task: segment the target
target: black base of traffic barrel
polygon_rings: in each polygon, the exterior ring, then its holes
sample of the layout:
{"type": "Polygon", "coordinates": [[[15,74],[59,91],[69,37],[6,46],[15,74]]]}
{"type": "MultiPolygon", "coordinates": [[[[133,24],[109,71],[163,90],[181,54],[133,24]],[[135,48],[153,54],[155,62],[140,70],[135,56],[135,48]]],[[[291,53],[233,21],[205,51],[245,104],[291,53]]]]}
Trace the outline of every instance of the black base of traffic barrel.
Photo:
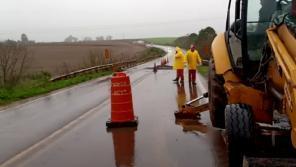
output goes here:
{"type": "Polygon", "coordinates": [[[200,119],[200,114],[198,113],[194,113],[188,112],[184,113],[186,112],[175,112],[174,114],[176,119],[200,119]]]}
{"type": "Polygon", "coordinates": [[[123,122],[114,122],[110,121],[110,120],[106,122],[107,129],[108,128],[114,128],[129,127],[137,127],[138,123],[138,120],[136,116],[135,120],[123,122]]]}

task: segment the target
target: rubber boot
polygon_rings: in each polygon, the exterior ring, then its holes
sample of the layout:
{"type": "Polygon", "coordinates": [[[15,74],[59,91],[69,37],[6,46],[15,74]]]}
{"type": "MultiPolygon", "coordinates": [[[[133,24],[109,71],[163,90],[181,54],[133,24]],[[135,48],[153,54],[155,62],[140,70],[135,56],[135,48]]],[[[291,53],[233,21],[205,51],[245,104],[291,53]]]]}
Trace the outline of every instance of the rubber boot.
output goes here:
{"type": "Polygon", "coordinates": [[[181,85],[184,85],[184,80],[182,80],[180,81],[181,85]]]}

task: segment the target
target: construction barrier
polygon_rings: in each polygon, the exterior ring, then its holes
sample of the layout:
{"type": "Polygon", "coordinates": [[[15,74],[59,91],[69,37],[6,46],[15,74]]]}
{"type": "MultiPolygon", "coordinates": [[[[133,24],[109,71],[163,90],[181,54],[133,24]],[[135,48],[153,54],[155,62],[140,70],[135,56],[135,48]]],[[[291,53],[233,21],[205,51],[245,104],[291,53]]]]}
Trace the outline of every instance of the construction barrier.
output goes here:
{"type": "Polygon", "coordinates": [[[115,73],[111,79],[111,118],[108,122],[107,120],[106,126],[109,128],[116,127],[124,127],[137,126],[138,120],[137,122],[137,117],[134,116],[133,106],[132,95],[131,86],[129,76],[122,72],[117,72],[119,73],[115,73]]]}

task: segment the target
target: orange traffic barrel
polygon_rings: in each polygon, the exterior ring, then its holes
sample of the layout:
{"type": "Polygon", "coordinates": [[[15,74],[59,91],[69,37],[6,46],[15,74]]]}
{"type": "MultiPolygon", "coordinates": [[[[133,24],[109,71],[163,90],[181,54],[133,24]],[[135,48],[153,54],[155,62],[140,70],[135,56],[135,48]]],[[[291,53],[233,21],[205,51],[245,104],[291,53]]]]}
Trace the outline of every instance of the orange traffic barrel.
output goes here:
{"type": "Polygon", "coordinates": [[[119,73],[115,73],[111,79],[111,119],[105,123],[108,128],[117,127],[124,127],[137,126],[138,120],[137,122],[137,117],[134,116],[133,106],[132,95],[131,86],[129,76],[122,72],[117,72],[119,73]]]}

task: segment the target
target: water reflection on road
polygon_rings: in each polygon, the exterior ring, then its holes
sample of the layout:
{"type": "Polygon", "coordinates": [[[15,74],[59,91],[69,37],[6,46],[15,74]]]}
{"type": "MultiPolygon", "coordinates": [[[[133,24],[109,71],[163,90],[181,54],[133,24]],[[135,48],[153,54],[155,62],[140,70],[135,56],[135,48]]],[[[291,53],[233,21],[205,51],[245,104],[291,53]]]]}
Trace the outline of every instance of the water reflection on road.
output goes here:
{"type": "Polygon", "coordinates": [[[191,100],[192,100],[198,97],[197,89],[196,85],[189,84],[190,99],[191,100]]]}
{"type": "Polygon", "coordinates": [[[177,93],[176,100],[178,107],[179,111],[182,107],[186,102],[186,94],[185,89],[183,84],[176,83],[178,84],[176,84],[177,86],[177,93]]]}
{"type": "MultiPolygon", "coordinates": [[[[224,167],[228,166],[228,159],[226,150],[226,146],[224,140],[222,136],[222,131],[211,127],[208,119],[204,120],[204,119],[209,117],[208,113],[202,113],[202,115],[201,119],[196,120],[188,119],[175,119],[175,124],[181,126],[184,133],[188,133],[196,135],[199,139],[201,138],[208,141],[209,145],[210,145],[213,156],[215,166],[220,167],[224,167]]],[[[180,110],[187,100],[192,100],[198,97],[198,90],[196,86],[197,85],[194,85],[188,84],[188,88],[189,96],[186,95],[186,92],[185,85],[181,84],[176,84],[177,89],[176,100],[178,107],[179,111],[180,110]]],[[[200,102],[195,102],[193,105],[197,106],[200,102]]]]}
{"type": "Polygon", "coordinates": [[[109,133],[112,133],[112,136],[114,148],[114,155],[116,167],[133,167],[134,165],[135,144],[135,133],[137,130],[137,128],[122,128],[116,129],[117,128],[109,130],[109,133]]]}

